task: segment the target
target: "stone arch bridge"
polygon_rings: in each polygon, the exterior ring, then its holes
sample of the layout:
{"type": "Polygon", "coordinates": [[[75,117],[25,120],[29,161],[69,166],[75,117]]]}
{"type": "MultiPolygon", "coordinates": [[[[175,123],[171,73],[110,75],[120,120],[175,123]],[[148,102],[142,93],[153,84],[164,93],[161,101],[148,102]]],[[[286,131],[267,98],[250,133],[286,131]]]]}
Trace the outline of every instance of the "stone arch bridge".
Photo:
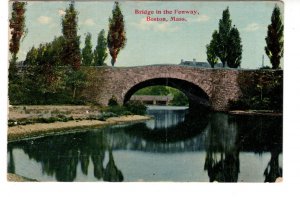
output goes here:
{"type": "Polygon", "coordinates": [[[104,105],[108,104],[109,99],[115,96],[120,104],[125,104],[136,91],[145,87],[155,85],[166,85],[181,90],[189,99],[190,106],[193,104],[198,104],[209,105],[213,110],[220,111],[226,111],[228,108],[229,101],[238,99],[241,93],[237,78],[241,72],[256,72],[256,70],[219,69],[203,68],[187,66],[171,65],[151,65],[149,66],[127,67],[91,67],[87,68],[88,78],[88,84],[82,94],[87,100],[104,105]]]}

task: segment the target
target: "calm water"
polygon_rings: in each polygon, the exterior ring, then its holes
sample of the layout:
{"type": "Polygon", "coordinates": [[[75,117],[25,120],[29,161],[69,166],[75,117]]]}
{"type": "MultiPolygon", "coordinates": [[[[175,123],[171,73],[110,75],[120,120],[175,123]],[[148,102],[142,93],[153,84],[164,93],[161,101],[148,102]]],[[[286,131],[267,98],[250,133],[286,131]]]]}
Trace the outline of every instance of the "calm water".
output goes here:
{"type": "Polygon", "coordinates": [[[211,181],[228,182],[273,182],[278,176],[282,176],[282,117],[240,116],[236,116],[220,113],[199,113],[192,115],[185,108],[168,107],[150,107],[147,112],[156,118],[147,122],[96,129],[89,129],[84,132],[33,139],[8,144],[8,171],[30,178],[42,181],[182,181],[207,182],[211,181]]]}

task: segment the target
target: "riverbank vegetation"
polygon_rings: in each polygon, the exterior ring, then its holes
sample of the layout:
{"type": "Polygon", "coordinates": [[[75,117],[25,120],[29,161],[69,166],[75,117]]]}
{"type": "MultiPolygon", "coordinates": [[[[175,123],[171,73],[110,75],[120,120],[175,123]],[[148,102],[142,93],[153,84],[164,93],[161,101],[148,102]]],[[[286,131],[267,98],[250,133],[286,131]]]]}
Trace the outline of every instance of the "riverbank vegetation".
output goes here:
{"type": "Polygon", "coordinates": [[[58,105],[46,106],[41,105],[35,106],[11,106],[9,115],[8,126],[11,127],[20,125],[24,125],[40,123],[68,122],[69,121],[93,120],[106,121],[108,118],[132,115],[145,115],[147,107],[140,102],[136,101],[129,101],[126,105],[122,106],[118,105],[111,105],[106,107],[96,106],[68,106],[58,105]]]}
{"type": "Polygon", "coordinates": [[[230,110],[270,110],[280,112],[282,112],[283,108],[283,79],[282,70],[277,70],[272,72],[268,72],[264,70],[259,70],[261,71],[254,72],[250,75],[246,75],[245,73],[241,73],[238,78],[239,87],[241,87],[241,95],[238,101],[232,101],[230,104],[230,110]],[[259,74],[264,71],[263,75],[259,74]]]}

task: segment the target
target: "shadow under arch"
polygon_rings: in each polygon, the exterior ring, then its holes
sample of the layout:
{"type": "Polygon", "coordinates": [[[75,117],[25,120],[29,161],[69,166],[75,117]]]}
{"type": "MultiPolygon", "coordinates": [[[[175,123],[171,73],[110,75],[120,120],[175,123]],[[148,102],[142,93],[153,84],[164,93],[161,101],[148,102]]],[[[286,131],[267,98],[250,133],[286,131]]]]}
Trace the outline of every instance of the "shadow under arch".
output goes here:
{"type": "Polygon", "coordinates": [[[125,133],[130,136],[133,136],[144,139],[148,141],[160,143],[166,143],[181,142],[193,138],[201,133],[205,131],[209,122],[210,113],[207,109],[203,108],[199,109],[198,113],[191,112],[191,111],[186,114],[183,122],[180,122],[176,125],[164,128],[155,128],[151,129],[146,126],[146,123],[137,123],[131,126],[127,126],[124,130],[125,133]]]}
{"type": "Polygon", "coordinates": [[[208,107],[212,106],[210,104],[209,97],[205,91],[203,89],[196,85],[190,82],[184,80],[173,78],[156,78],[152,79],[146,80],[135,85],[127,91],[126,95],[125,93],[123,104],[126,104],[134,93],[141,89],[149,86],[162,85],[167,86],[178,89],[179,90],[183,92],[187,97],[189,101],[189,105],[190,107],[196,105],[202,105],[208,107]]]}

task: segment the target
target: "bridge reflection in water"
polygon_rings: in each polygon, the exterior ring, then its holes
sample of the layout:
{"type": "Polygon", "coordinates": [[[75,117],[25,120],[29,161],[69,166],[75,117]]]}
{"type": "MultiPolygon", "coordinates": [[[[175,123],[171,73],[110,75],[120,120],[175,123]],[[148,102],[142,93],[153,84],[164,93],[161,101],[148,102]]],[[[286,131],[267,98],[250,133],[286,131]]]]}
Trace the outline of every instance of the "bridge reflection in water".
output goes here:
{"type": "Polygon", "coordinates": [[[48,180],[65,181],[141,181],[165,180],[174,181],[211,181],[226,182],[249,181],[261,181],[259,177],[247,177],[247,173],[263,168],[260,176],[267,182],[273,182],[277,177],[282,176],[282,165],[280,160],[282,149],[282,117],[242,116],[233,116],[221,113],[198,112],[197,114],[189,113],[185,110],[159,110],[155,109],[148,112],[157,118],[153,121],[122,126],[116,126],[99,129],[93,129],[83,132],[12,143],[8,144],[8,171],[32,178],[44,181],[48,180]],[[261,166],[252,166],[248,172],[241,172],[241,162],[251,167],[252,161],[242,161],[246,155],[251,153],[258,156],[267,153],[271,155],[269,161],[261,166]],[[184,158],[180,160],[182,168],[187,168],[191,174],[200,174],[204,177],[192,178],[179,170],[171,171],[177,164],[173,162],[180,158],[184,158]],[[203,160],[203,166],[196,165],[193,161],[203,160]],[[192,153],[198,154],[197,159],[190,158],[192,153]],[[177,124],[171,121],[175,117],[177,124]],[[150,165],[156,169],[148,169],[150,165]],[[159,180],[157,176],[165,176],[159,180]],[[167,162],[168,166],[160,161],[167,162]],[[159,174],[158,169],[163,168],[159,174]],[[186,157],[180,156],[189,155],[186,157]]]}

